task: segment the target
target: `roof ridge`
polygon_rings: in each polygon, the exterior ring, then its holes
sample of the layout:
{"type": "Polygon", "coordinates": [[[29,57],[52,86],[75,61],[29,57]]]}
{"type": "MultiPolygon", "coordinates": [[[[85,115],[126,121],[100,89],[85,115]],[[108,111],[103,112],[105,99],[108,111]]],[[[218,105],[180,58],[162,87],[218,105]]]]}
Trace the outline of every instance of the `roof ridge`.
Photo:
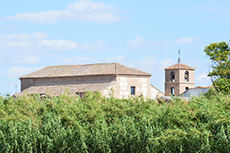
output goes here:
{"type": "Polygon", "coordinates": [[[151,84],[150,85],[152,86],[157,90],[163,94],[165,95],[163,92],[151,84]]]}
{"type": "Polygon", "coordinates": [[[118,74],[125,75],[150,75],[151,77],[151,74],[140,70],[123,65],[119,63],[95,63],[95,64],[75,65],[63,65],[47,66],[43,68],[25,75],[19,78],[19,79],[24,78],[37,78],[56,77],[60,77],[77,76],[81,76],[100,75],[120,75],[118,74]]]}
{"type": "MultiPolygon", "coordinates": [[[[59,65],[49,66],[45,66],[48,67],[52,67],[65,66],[84,66],[93,65],[97,65],[110,64],[119,64],[117,63],[95,63],[93,64],[81,64],[73,65],[75,64],[67,65],[69,64],[65,65],[59,65]]],[[[44,68],[45,68],[45,67],[44,66],[44,68]]]]}
{"type": "Polygon", "coordinates": [[[175,64],[174,64],[168,67],[164,68],[165,70],[168,69],[194,69],[192,70],[196,69],[192,67],[182,63],[177,63],[175,64]]]}
{"type": "Polygon", "coordinates": [[[117,74],[117,63],[115,63],[115,74],[117,74]]]}

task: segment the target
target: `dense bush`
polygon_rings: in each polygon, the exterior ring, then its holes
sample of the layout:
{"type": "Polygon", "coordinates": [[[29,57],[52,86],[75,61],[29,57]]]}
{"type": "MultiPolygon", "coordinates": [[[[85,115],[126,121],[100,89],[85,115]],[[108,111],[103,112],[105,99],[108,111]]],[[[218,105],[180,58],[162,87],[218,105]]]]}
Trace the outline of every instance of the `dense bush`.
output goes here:
{"type": "Polygon", "coordinates": [[[98,152],[181,152],[230,152],[230,148],[229,144],[230,138],[230,99],[228,95],[219,94],[208,99],[204,97],[198,98],[193,98],[190,102],[186,102],[175,99],[170,103],[159,103],[155,101],[148,100],[144,101],[142,98],[119,99],[102,97],[99,93],[89,93],[83,99],[64,95],[59,97],[47,98],[33,97],[25,96],[18,99],[11,97],[0,97],[0,152],[98,152]]]}

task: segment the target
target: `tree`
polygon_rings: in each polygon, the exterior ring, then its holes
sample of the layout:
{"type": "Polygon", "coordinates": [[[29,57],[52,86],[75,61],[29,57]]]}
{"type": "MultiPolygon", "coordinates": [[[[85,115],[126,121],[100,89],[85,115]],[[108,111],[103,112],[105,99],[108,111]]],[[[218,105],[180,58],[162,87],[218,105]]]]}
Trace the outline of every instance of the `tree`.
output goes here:
{"type": "Polygon", "coordinates": [[[227,43],[225,42],[220,42],[216,43],[212,43],[208,46],[205,47],[204,52],[209,56],[212,61],[214,65],[217,65],[228,60],[229,58],[229,47],[227,43]]]}
{"type": "Polygon", "coordinates": [[[225,93],[229,93],[230,91],[230,58],[229,60],[230,50],[228,44],[225,42],[221,42],[217,43],[213,43],[208,46],[205,47],[204,51],[210,58],[213,64],[212,67],[212,72],[211,72],[207,75],[210,77],[215,89],[218,91],[225,93]]]}

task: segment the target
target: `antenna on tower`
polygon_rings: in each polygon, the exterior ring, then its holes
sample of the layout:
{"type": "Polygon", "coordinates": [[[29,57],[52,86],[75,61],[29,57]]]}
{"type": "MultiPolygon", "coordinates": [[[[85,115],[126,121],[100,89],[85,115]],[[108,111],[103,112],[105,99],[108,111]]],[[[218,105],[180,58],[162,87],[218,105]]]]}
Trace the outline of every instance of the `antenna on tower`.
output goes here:
{"type": "Polygon", "coordinates": [[[180,56],[180,50],[179,48],[178,55],[178,68],[180,68],[181,59],[180,56]]]}
{"type": "Polygon", "coordinates": [[[180,54],[180,50],[179,48],[178,55],[178,64],[182,63],[181,62],[180,54]]]}

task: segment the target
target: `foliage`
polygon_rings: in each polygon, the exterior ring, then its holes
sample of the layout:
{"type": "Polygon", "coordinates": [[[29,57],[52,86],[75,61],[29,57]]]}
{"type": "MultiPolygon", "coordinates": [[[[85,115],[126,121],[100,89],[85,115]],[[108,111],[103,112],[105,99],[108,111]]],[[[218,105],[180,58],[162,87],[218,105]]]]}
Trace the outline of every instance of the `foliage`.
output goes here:
{"type": "Polygon", "coordinates": [[[220,42],[216,43],[212,43],[208,46],[205,47],[204,52],[209,56],[213,63],[218,65],[219,64],[228,60],[229,56],[229,47],[227,43],[225,42],[220,42]]]}
{"type": "Polygon", "coordinates": [[[171,103],[162,103],[160,104],[155,101],[132,97],[129,99],[117,99],[113,97],[109,98],[102,97],[100,93],[88,93],[84,98],[74,97],[67,95],[61,95],[60,97],[46,98],[25,96],[18,99],[11,97],[0,97],[0,152],[126,152],[223,152],[230,152],[230,100],[229,95],[225,95],[218,93],[210,99],[204,97],[198,98],[194,98],[188,103],[174,98],[171,103]]]}
{"type": "Polygon", "coordinates": [[[204,95],[207,99],[211,99],[216,96],[218,95],[218,93],[215,88],[211,87],[204,95]]]}
{"type": "Polygon", "coordinates": [[[229,56],[230,52],[229,51],[229,47],[227,43],[225,42],[221,42],[217,43],[213,43],[208,46],[206,46],[204,50],[207,55],[210,56],[211,61],[212,59],[213,64],[212,68],[213,68],[212,72],[211,72],[207,75],[212,78],[211,79],[216,90],[219,92],[229,93],[230,83],[230,61],[229,56]]]}
{"type": "Polygon", "coordinates": [[[220,78],[225,78],[229,79],[230,77],[230,60],[226,60],[228,61],[221,63],[217,66],[212,67],[215,69],[213,71],[209,73],[209,76],[218,76],[220,78]]]}

